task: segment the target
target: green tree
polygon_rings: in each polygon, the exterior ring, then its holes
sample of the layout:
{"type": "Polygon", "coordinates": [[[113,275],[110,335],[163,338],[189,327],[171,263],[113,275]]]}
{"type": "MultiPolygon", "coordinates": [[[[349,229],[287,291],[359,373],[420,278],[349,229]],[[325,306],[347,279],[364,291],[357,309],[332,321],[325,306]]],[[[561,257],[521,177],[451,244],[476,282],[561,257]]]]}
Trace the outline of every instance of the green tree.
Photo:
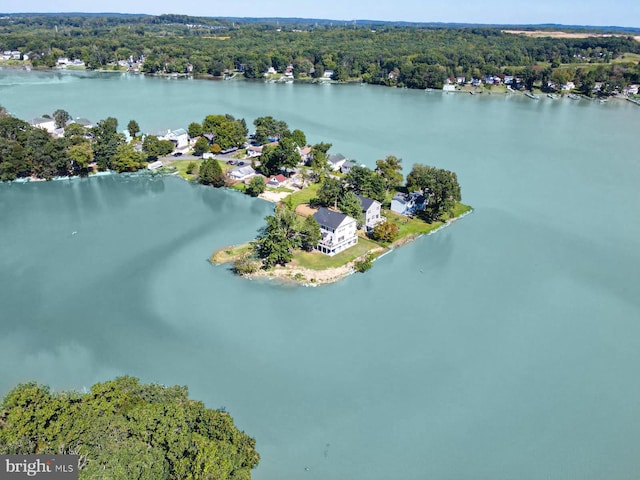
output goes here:
{"type": "Polygon", "coordinates": [[[257,238],[252,243],[253,249],[257,256],[262,259],[264,268],[269,268],[278,265],[284,265],[290,261],[292,257],[294,249],[300,247],[300,241],[297,228],[296,229],[297,218],[294,211],[284,206],[278,206],[275,211],[274,215],[265,217],[267,225],[262,228],[257,238]]]}
{"type": "Polygon", "coordinates": [[[388,155],[384,160],[376,160],[376,172],[384,178],[387,191],[399,186],[402,184],[403,178],[401,171],[403,169],[401,164],[402,160],[392,155],[388,155]]]}
{"type": "Polygon", "coordinates": [[[88,393],[64,392],[52,393],[49,388],[33,383],[19,385],[7,394],[2,402],[2,420],[0,424],[0,454],[76,454],[80,456],[80,479],[101,478],[155,480],[159,479],[214,478],[224,480],[247,480],[259,460],[254,440],[236,428],[231,417],[225,412],[208,409],[200,402],[189,399],[187,387],[140,384],[136,378],[121,377],[111,381],[94,385],[88,393]]]}
{"type": "Polygon", "coordinates": [[[202,125],[201,124],[196,122],[193,122],[189,124],[188,129],[188,134],[190,138],[195,138],[201,136],[203,133],[202,125]]]}
{"type": "Polygon", "coordinates": [[[439,220],[447,213],[451,214],[456,202],[461,200],[461,193],[456,174],[450,171],[429,166],[419,165],[415,165],[407,177],[407,188],[412,191],[421,190],[428,198],[428,204],[423,213],[424,217],[430,222],[439,220]]]}
{"type": "Polygon", "coordinates": [[[198,178],[199,182],[206,185],[211,185],[215,187],[221,187],[225,185],[226,179],[218,161],[214,159],[207,159],[202,162],[199,169],[198,178]]]}
{"type": "Polygon", "coordinates": [[[338,203],[337,205],[341,212],[351,217],[356,219],[358,228],[361,228],[364,222],[364,215],[361,204],[360,200],[356,194],[350,191],[345,193],[338,199],[338,203]]]}
{"type": "Polygon", "coordinates": [[[285,136],[290,135],[287,122],[277,120],[270,116],[266,116],[264,117],[259,117],[252,122],[256,128],[255,137],[256,143],[265,144],[269,141],[269,137],[278,140],[285,136]]]}
{"type": "Polygon", "coordinates": [[[112,168],[112,163],[119,146],[124,143],[124,138],[117,133],[117,118],[110,117],[99,122],[93,129],[94,139],[93,144],[94,156],[99,169],[104,170],[112,168]]]}
{"type": "Polygon", "coordinates": [[[386,221],[376,225],[373,230],[371,235],[374,240],[389,243],[393,242],[397,238],[399,233],[399,229],[398,225],[393,222],[386,221]]]}
{"type": "Polygon", "coordinates": [[[312,251],[314,248],[320,241],[322,237],[320,227],[316,219],[311,214],[303,221],[299,228],[300,244],[300,248],[306,251],[312,251]]]}
{"type": "Polygon", "coordinates": [[[53,120],[54,118],[56,128],[64,128],[69,120],[71,120],[71,115],[66,111],[62,109],[57,109],[53,114],[53,120]]]}
{"type": "Polygon", "coordinates": [[[93,151],[89,142],[84,142],[72,145],[68,148],[68,156],[73,162],[72,166],[74,174],[84,176],[88,175],[88,166],[93,160],[93,151]]]}
{"type": "Polygon", "coordinates": [[[343,178],[347,189],[356,193],[381,202],[385,201],[386,193],[386,183],[383,177],[379,176],[373,171],[366,167],[357,165],[352,167],[348,174],[343,178]]]}
{"type": "Polygon", "coordinates": [[[113,158],[111,167],[119,173],[136,171],[144,167],[144,156],[141,152],[135,151],[133,145],[124,143],[118,146],[116,153],[113,158]]]}
{"type": "Polygon", "coordinates": [[[291,139],[297,147],[303,147],[307,144],[306,137],[303,131],[299,130],[300,129],[296,129],[291,132],[290,139],[291,137],[291,139]]]}
{"type": "Polygon", "coordinates": [[[196,141],[194,145],[193,155],[200,156],[202,155],[206,152],[209,151],[209,144],[206,138],[202,137],[199,137],[196,141]]]}
{"type": "Polygon", "coordinates": [[[332,207],[337,208],[338,200],[342,196],[343,190],[340,180],[330,177],[326,177],[321,183],[317,193],[317,202],[321,205],[327,207],[332,207]]]}
{"type": "Polygon", "coordinates": [[[253,197],[257,197],[258,196],[265,191],[266,187],[264,177],[260,176],[254,176],[249,182],[246,189],[246,193],[247,193],[253,197]]]}
{"type": "Polygon", "coordinates": [[[133,119],[129,121],[127,128],[129,133],[131,137],[136,137],[136,135],[140,132],[140,128],[138,123],[134,120],[133,119]]]}
{"type": "Polygon", "coordinates": [[[260,168],[262,173],[267,176],[277,174],[286,169],[294,169],[299,163],[301,158],[293,141],[289,138],[282,138],[277,145],[269,146],[264,147],[260,158],[261,162],[260,168]]]}

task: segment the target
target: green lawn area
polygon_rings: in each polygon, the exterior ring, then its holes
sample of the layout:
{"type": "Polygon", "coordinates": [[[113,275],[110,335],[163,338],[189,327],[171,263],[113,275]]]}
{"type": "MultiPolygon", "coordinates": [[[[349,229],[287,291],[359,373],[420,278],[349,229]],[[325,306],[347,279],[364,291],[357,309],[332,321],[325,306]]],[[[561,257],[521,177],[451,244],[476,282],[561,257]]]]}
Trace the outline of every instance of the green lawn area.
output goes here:
{"type": "Polygon", "coordinates": [[[294,253],[293,260],[294,265],[314,270],[323,270],[329,268],[333,268],[342,266],[365,254],[369,251],[376,248],[381,248],[378,244],[370,240],[359,237],[356,245],[331,257],[317,251],[309,252],[298,251],[294,253]]]}
{"type": "Polygon", "coordinates": [[[291,202],[291,206],[295,209],[298,205],[303,204],[308,204],[311,199],[317,197],[317,191],[320,185],[321,184],[315,183],[303,189],[298,191],[287,197],[287,201],[291,202]]]}
{"type": "MultiPolygon", "coordinates": [[[[168,166],[174,167],[180,176],[188,180],[195,180],[195,175],[191,174],[187,174],[187,167],[191,162],[195,162],[198,168],[202,162],[202,160],[173,160],[168,166]]],[[[195,170],[197,173],[197,168],[195,170]]]]}
{"type": "Polygon", "coordinates": [[[210,260],[213,263],[218,264],[231,262],[250,251],[251,247],[250,243],[244,243],[246,244],[229,246],[216,251],[211,255],[210,260]]]}
{"type": "Polygon", "coordinates": [[[293,192],[295,191],[291,189],[286,187],[279,187],[275,188],[267,187],[267,190],[272,192],[281,193],[288,193],[293,192]]]}
{"type": "MultiPolygon", "coordinates": [[[[399,234],[398,239],[401,239],[407,236],[425,234],[437,229],[442,226],[445,222],[436,222],[429,224],[420,219],[406,217],[395,213],[389,210],[385,210],[383,214],[388,220],[394,222],[399,228],[399,234]]],[[[471,210],[471,207],[460,203],[456,203],[453,215],[448,219],[457,217],[471,210]]]]}

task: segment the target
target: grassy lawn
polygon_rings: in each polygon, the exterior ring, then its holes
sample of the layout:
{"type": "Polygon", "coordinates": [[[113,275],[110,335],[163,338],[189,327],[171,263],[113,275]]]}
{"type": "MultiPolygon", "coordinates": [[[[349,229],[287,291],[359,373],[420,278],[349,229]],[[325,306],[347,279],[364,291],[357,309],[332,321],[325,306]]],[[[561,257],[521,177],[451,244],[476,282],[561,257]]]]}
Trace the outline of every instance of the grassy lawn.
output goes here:
{"type": "Polygon", "coordinates": [[[196,176],[192,174],[187,174],[188,165],[192,162],[196,163],[197,167],[195,171],[196,172],[203,160],[175,160],[167,165],[174,167],[180,176],[188,180],[195,180],[196,176]]]}
{"type": "Polygon", "coordinates": [[[287,199],[288,202],[291,202],[291,206],[294,208],[301,204],[308,204],[311,199],[317,197],[317,191],[320,185],[316,183],[305,188],[290,195],[287,199]]]}
{"type": "Polygon", "coordinates": [[[247,186],[245,183],[241,182],[238,182],[233,185],[230,188],[238,190],[241,192],[245,192],[247,188],[247,186]]]}
{"type": "MultiPolygon", "coordinates": [[[[413,235],[426,234],[442,226],[445,222],[434,222],[430,224],[418,218],[411,218],[403,216],[389,210],[385,210],[383,214],[388,220],[393,222],[398,226],[399,230],[398,239],[413,235]]],[[[471,207],[457,202],[453,214],[448,219],[457,217],[471,210],[471,207]]]]}
{"type": "Polygon", "coordinates": [[[380,247],[378,244],[370,240],[359,237],[356,245],[331,257],[316,251],[311,252],[295,251],[293,258],[293,265],[314,270],[321,270],[338,267],[342,266],[365,254],[369,251],[380,247]]]}
{"type": "Polygon", "coordinates": [[[251,247],[249,243],[244,243],[246,244],[232,246],[228,246],[216,251],[211,255],[210,260],[213,263],[217,264],[228,263],[233,261],[246,253],[250,252],[251,247]]]}
{"type": "Polygon", "coordinates": [[[267,187],[267,190],[272,192],[281,193],[290,193],[295,191],[291,189],[286,187],[279,187],[275,188],[267,187]]]}

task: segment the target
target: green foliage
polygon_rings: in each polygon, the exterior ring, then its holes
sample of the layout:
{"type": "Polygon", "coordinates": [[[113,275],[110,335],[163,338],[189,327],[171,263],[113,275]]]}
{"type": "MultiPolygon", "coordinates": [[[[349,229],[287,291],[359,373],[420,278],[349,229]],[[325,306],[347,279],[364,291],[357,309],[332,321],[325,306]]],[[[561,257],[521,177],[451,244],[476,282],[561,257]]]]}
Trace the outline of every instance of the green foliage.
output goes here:
{"type": "Polygon", "coordinates": [[[70,146],[68,150],[68,156],[73,162],[72,168],[73,168],[75,174],[84,176],[88,174],[88,166],[93,160],[93,151],[88,141],[86,141],[70,146]]]}
{"type": "Polygon", "coordinates": [[[71,120],[71,115],[66,111],[62,109],[57,109],[59,110],[54,111],[52,116],[55,122],[56,129],[57,128],[64,128],[69,120],[71,120]]]}
{"type": "Polygon", "coordinates": [[[175,147],[174,143],[169,140],[160,140],[157,136],[153,135],[145,135],[142,146],[143,151],[147,158],[153,160],[157,159],[159,157],[170,155],[173,151],[175,147]]]}
{"type": "Polygon", "coordinates": [[[263,174],[267,176],[274,175],[280,173],[285,169],[294,169],[299,163],[301,158],[293,141],[289,138],[282,138],[277,145],[268,145],[264,147],[260,158],[261,162],[260,169],[263,174]]]}
{"type": "Polygon", "coordinates": [[[371,236],[374,240],[387,243],[391,243],[397,239],[399,234],[399,228],[397,224],[393,222],[389,221],[385,221],[376,225],[372,231],[371,236]]]}
{"type": "Polygon", "coordinates": [[[249,182],[246,189],[246,193],[247,193],[253,197],[256,197],[265,191],[266,187],[264,177],[260,176],[254,176],[249,182]]]}
{"type": "Polygon", "coordinates": [[[218,144],[220,149],[223,150],[234,147],[239,147],[243,145],[246,139],[247,132],[244,120],[236,120],[232,115],[208,115],[204,120],[202,124],[202,133],[210,133],[214,135],[216,144],[218,144]]]}
{"type": "Polygon", "coordinates": [[[188,163],[185,173],[190,175],[193,174],[197,167],[197,166],[196,162],[192,161],[188,163]]]}
{"type": "Polygon", "coordinates": [[[131,119],[128,124],[127,129],[131,137],[136,137],[136,135],[140,132],[140,128],[138,123],[136,122],[138,121],[131,119]]]}
{"type": "Polygon", "coordinates": [[[415,165],[407,177],[407,188],[413,191],[418,190],[422,190],[428,198],[428,204],[424,211],[420,213],[427,221],[431,222],[440,220],[446,214],[451,214],[455,206],[456,202],[461,200],[461,193],[456,174],[450,171],[429,166],[419,165],[415,165]]]}
{"type": "Polygon", "coordinates": [[[241,275],[248,275],[257,272],[260,268],[260,261],[254,257],[250,252],[241,256],[233,262],[233,270],[236,274],[241,275]]]}
{"type": "Polygon", "coordinates": [[[354,262],[354,266],[357,272],[362,273],[372,268],[373,266],[374,255],[372,254],[368,254],[362,259],[354,262]]]}
{"type": "Polygon", "coordinates": [[[316,219],[301,221],[293,210],[285,206],[277,206],[274,215],[265,217],[267,224],[260,231],[259,235],[251,245],[256,255],[262,259],[264,269],[279,265],[285,265],[291,260],[294,249],[311,249],[320,239],[320,229],[316,219]]]}
{"type": "Polygon", "coordinates": [[[236,428],[230,416],[224,412],[208,409],[201,403],[189,399],[186,387],[166,387],[158,385],[143,385],[133,377],[121,377],[112,381],[94,385],[89,393],[66,392],[54,394],[47,388],[33,383],[19,385],[4,397],[0,417],[0,454],[52,454],[63,453],[80,455],[82,466],[79,475],[80,479],[106,478],[121,479],[167,480],[191,478],[210,478],[234,480],[246,480],[259,460],[254,440],[236,428]]]}
{"type": "Polygon", "coordinates": [[[356,165],[352,167],[350,171],[344,178],[346,189],[353,191],[358,194],[378,201],[382,203],[385,199],[386,195],[386,186],[385,179],[368,168],[363,166],[356,165]]]}
{"type": "Polygon", "coordinates": [[[289,137],[297,147],[303,147],[307,144],[306,137],[303,131],[299,130],[300,129],[296,129],[291,132],[291,133],[289,137]]]}
{"type": "Polygon", "coordinates": [[[332,177],[326,177],[321,183],[317,193],[316,201],[319,205],[327,207],[337,207],[338,201],[342,195],[343,191],[341,181],[332,177]]]}
{"type": "Polygon", "coordinates": [[[117,133],[117,118],[110,117],[101,121],[92,129],[95,138],[93,143],[94,157],[100,170],[105,170],[113,168],[113,161],[119,146],[124,143],[124,138],[117,133]]]}
{"type": "Polygon", "coordinates": [[[356,194],[350,191],[343,194],[338,201],[338,207],[342,213],[350,216],[356,219],[358,228],[361,228],[363,224],[365,219],[360,200],[356,194]]]}
{"type": "Polygon", "coordinates": [[[285,136],[290,135],[287,122],[277,120],[270,116],[266,116],[264,117],[259,117],[253,121],[256,128],[255,135],[255,141],[262,145],[268,143],[270,137],[278,140],[285,136]]]}
{"type": "Polygon", "coordinates": [[[403,177],[401,172],[402,168],[401,164],[402,160],[392,155],[388,155],[384,160],[376,160],[376,171],[385,181],[387,191],[399,186],[402,185],[403,177]]]}
{"type": "Polygon", "coordinates": [[[214,159],[207,159],[202,162],[199,169],[198,178],[199,182],[205,185],[211,185],[215,187],[221,187],[225,185],[226,179],[218,161],[214,159]]]}
{"type": "Polygon", "coordinates": [[[202,125],[201,124],[196,122],[193,122],[189,124],[188,129],[188,134],[190,138],[195,138],[201,136],[203,133],[202,125]]]}
{"type": "Polygon", "coordinates": [[[112,161],[112,168],[119,173],[136,171],[144,167],[144,155],[140,152],[135,151],[131,144],[120,144],[118,147],[112,161]]]}
{"type": "Polygon", "coordinates": [[[199,137],[196,141],[194,145],[193,155],[200,156],[209,151],[209,143],[207,139],[203,137],[199,137]]]}

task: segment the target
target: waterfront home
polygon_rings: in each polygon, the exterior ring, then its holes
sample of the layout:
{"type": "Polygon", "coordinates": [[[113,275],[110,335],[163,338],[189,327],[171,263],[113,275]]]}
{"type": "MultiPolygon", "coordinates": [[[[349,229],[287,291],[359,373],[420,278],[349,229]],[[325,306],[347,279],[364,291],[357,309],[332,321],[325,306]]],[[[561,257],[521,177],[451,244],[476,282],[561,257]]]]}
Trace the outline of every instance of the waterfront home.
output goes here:
{"type": "Polygon", "coordinates": [[[244,166],[240,167],[236,167],[229,172],[229,176],[232,180],[243,181],[256,175],[255,170],[250,166],[244,166]]]}
{"type": "Polygon", "coordinates": [[[89,120],[85,118],[80,118],[80,117],[72,121],[75,123],[87,129],[92,128],[94,127],[93,123],[89,120]]]}
{"type": "Polygon", "coordinates": [[[247,156],[251,158],[262,156],[263,146],[259,146],[251,145],[246,148],[246,150],[247,156]]]}
{"type": "Polygon", "coordinates": [[[342,166],[346,161],[347,159],[343,155],[338,153],[339,154],[333,154],[328,157],[329,166],[330,166],[332,170],[337,171],[339,171],[342,166]]]}
{"type": "Polygon", "coordinates": [[[33,127],[40,128],[47,131],[51,134],[53,134],[56,128],[54,119],[50,118],[37,117],[33,119],[30,123],[33,127]]]}
{"type": "Polygon", "coordinates": [[[275,188],[283,186],[287,182],[287,178],[282,174],[277,174],[279,175],[273,176],[268,180],[267,184],[269,187],[273,187],[275,188]]]}
{"type": "Polygon", "coordinates": [[[326,208],[322,207],[313,215],[320,227],[322,238],[315,248],[326,255],[332,256],[358,243],[356,219],[342,213],[329,210],[326,208]]]}
{"type": "Polygon", "coordinates": [[[412,215],[419,211],[423,210],[427,204],[427,200],[420,190],[416,192],[406,193],[399,192],[394,195],[391,202],[391,211],[403,215],[412,215]]]}
{"type": "Polygon", "coordinates": [[[340,168],[340,172],[347,175],[356,164],[353,160],[348,160],[344,162],[340,168]]]}
{"type": "Polygon", "coordinates": [[[358,196],[361,204],[362,210],[364,214],[365,220],[363,227],[368,232],[372,231],[374,227],[385,220],[381,213],[381,203],[375,200],[359,195],[358,196]]]}
{"type": "Polygon", "coordinates": [[[297,147],[297,150],[300,156],[302,164],[306,164],[308,162],[312,159],[311,150],[311,146],[307,145],[303,147],[297,147]]]}
{"type": "Polygon", "coordinates": [[[182,150],[188,148],[189,144],[189,138],[188,133],[185,129],[181,128],[176,130],[168,130],[166,135],[158,138],[171,141],[174,143],[177,150],[182,150]]]}

